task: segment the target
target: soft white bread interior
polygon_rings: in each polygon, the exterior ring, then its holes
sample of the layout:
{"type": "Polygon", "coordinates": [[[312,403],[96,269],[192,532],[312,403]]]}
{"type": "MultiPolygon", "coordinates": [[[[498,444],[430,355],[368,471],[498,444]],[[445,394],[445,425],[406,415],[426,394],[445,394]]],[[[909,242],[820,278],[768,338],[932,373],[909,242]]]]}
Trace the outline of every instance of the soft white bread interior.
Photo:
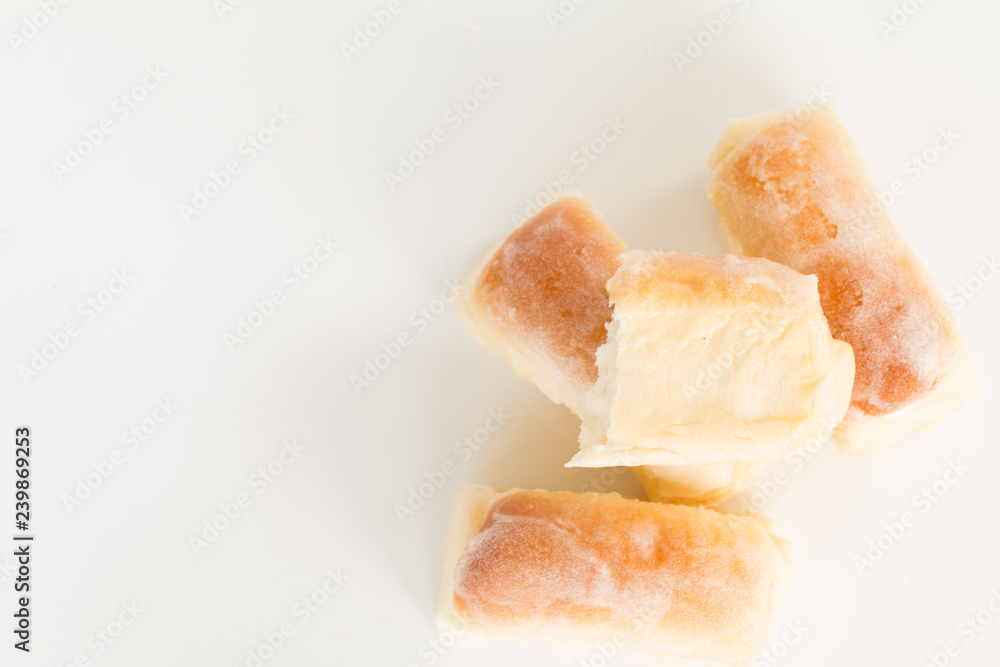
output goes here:
{"type": "Polygon", "coordinates": [[[599,378],[587,398],[580,438],[581,451],[567,465],[593,467],[624,465],[664,466],[758,461],[781,458],[842,418],[849,403],[854,372],[851,346],[832,338],[819,302],[815,279],[765,259],[730,256],[721,257],[633,250],[622,256],[622,265],[607,285],[614,310],[606,342],[597,352],[599,378]]]}
{"type": "Polygon", "coordinates": [[[437,619],[440,628],[458,630],[463,637],[497,636],[549,644],[594,643],[615,637],[623,651],[654,655],[672,665],[747,665],[766,641],[775,613],[775,607],[790,574],[785,542],[772,536],[755,518],[703,509],[625,499],[616,494],[552,492],[513,489],[501,492],[480,485],[465,485],[454,503],[446,535],[437,619]]]}
{"type": "Polygon", "coordinates": [[[859,151],[830,108],[809,105],[794,113],[775,112],[732,121],[707,160],[713,171],[706,190],[720,217],[722,234],[732,252],[771,259],[803,273],[817,275],[821,301],[833,336],[852,345],[857,367],[850,409],[833,434],[842,454],[866,454],[889,446],[909,433],[938,422],[959,409],[975,393],[976,383],[971,356],[933,280],[893,226],[859,151]]]}

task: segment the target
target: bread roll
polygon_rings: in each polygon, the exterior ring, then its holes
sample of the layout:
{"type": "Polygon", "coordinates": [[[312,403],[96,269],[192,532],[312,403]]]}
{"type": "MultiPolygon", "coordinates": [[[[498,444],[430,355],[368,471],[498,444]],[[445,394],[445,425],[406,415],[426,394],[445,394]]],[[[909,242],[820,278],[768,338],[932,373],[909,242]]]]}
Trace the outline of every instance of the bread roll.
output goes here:
{"type": "MultiPolygon", "coordinates": [[[[619,267],[619,256],[628,250],[586,199],[574,195],[557,200],[521,226],[482,259],[462,281],[455,307],[458,317],[481,343],[507,361],[518,375],[536,384],[549,398],[581,415],[584,397],[597,380],[596,351],[606,338],[605,327],[613,313],[605,285],[619,267]]],[[[654,470],[632,469],[653,500],[708,505],[719,503],[743,489],[756,467],[723,464],[704,468],[660,466],[654,470]]]]}
{"type": "Polygon", "coordinates": [[[738,462],[697,465],[671,466],[638,466],[630,469],[644,488],[650,501],[712,507],[743,491],[764,462],[738,462]]]}
{"type": "Polygon", "coordinates": [[[619,265],[618,257],[628,249],[585,198],[573,196],[557,200],[518,228],[474,266],[460,284],[454,311],[478,341],[505,360],[518,375],[534,383],[554,402],[565,404],[577,413],[585,391],[597,380],[596,351],[606,338],[605,324],[611,319],[611,307],[605,285],[619,265]]]}
{"type": "Polygon", "coordinates": [[[832,338],[820,305],[815,279],[766,259],[730,256],[721,257],[633,250],[623,255],[621,266],[607,286],[614,310],[606,343],[596,352],[599,378],[586,400],[580,438],[581,450],[567,466],[643,465],[658,466],[744,462],[781,458],[840,421],[849,403],[854,371],[851,346],[832,338]]]}
{"type": "Polygon", "coordinates": [[[820,298],[833,335],[853,346],[857,368],[850,409],[833,435],[842,454],[868,453],[886,447],[911,432],[943,419],[964,404],[974,392],[975,382],[970,355],[936,286],[890,222],[871,176],[856,146],[829,108],[811,105],[794,114],[774,113],[731,122],[707,162],[714,171],[706,189],[722,220],[722,233],[733,252],[771,259],[818,278],[820,298]]]}
{"type": "Polygon", "coordinates": [[[464,637],[486,635],[561,645],[571,642],[615,641],[624,650],[655,655],[677,665],[747,665],[767,639],[778,599],[790,574],[785,542],[773,537],[756,519],[699,508],[629,500],[615,494],[553,492],[512,489],[500,492],[489,487],[467,484],[462,488],[452,510],[446,536],[437,618],[440,628],[462,628],[464,637]]]}

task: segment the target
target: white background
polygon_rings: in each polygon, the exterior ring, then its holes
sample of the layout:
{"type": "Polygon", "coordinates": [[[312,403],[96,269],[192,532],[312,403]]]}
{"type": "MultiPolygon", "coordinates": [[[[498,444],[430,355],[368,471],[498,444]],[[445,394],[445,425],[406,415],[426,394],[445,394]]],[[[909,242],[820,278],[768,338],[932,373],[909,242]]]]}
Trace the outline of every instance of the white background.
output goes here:
{"type": "MultiPolygon", "coordinates": [[[[8,0],[0,13],[0,351],[2,511],[13,542],[13,428],[26,423],[33,428],[33,652],[13,651],[11,549],[1,548],[2,665],[245,665],[263,637],[291,621],[295,632],[265,665],[430,665],[577,665],[593,648],[542,649],[503,642],[453,647],[438,655],[430,646],[442,537],[450,504],[462,481],[577,491],[595,480],[595,470],[561,468],[574,451],[578,422],[474,342],[448,311],[423,326],[421,311],[512,228],[512,218],[564,168],[630,246],[719,253],[716,214],[704,196],[705,159],[729,118],[800,106],[824,89],[884,190],[897,178],[906,186],[889,213],[945,293],[965,283],[1000,249],[998,139],[1000,49],[995,34],[1000,8],[995,2],[908,2],[913,15],[887,37],[878,28],[893,12],[892,2],[586,2],[553,27],[558,2],[404,0],[389,24],[348,62],[341,48],[387,3],[249,0],[221,17],[211,1],[77,0],[64,5],[24,44],[10,41],[40,8],[35,0],[8,0]],[[384,175],[438,126],[448,139],[393,192],[384,175]],[[178,210],[232,158],[242,171],[189,223],[178,210]],[[447,460],[458,470],[403,524],[394,507],[447,460]],[[241,492],[252,502],[208,547],[196,553],[189,540],[241,492]],[[359,394],[349,380],[403,331],[413,342],[359,394]],[[223,339],[275,288],[286,300],[232,352],[223,339]],[[470,461],[460,461],[452,445],[481,426],[495,407],[511,416],[470,461]],[[260,494],[248,478],[294,438],[305,450],[260,494]],[[252,162],[240,153],[241,142],[267,125],[276,107],[295,117],[252,162]],[[296,291],[282,277],[327,237],[340,246],[296,291]],[[115,128],[62,180],[53,168],[107,116],[115,128]],[[120,440],[166,397],[179,407],[133,452],[120,440]],[[916,181],[906,172],[907,162],[949,127],[960,136],[916,181]],[[582,172],[572,154],[600,133],[608,118],[628,127],[582,172]],[[23,379],[18,370],[71,322],[81,328],[38,374],[23,379]],[[329,569],[349,578],[304,624],[292,607],[323,585],[329,569]],[[123,463],[71,512],[65,499],[117,449],[123,463]],[[679,68],[674,58],[726,9],[733,18],[692,63],[679,68]],[[146,67],[158,67],[167,76],[123,119],[111,105],[142,82],[146,67]],[[443,114],[475,91],[480,76],[500,84],[457,129],[443,114]],[[91,322],[78,309],[124,268],[133,278],[91,322]],[[143,611],[109,646],[96,637],[133,600],[143,611]]],[[[845,460],[829,445],[762,507],[795,543],[796,578],[771,641],[780,642],[784,623],[797,620],[808,629],[780,661],[782,665],[920,665],[952,640],[960,651],[949,664],[993,665],[1000,650],[1000,617],[967,642],[957,627],[1000,590],[1000,528],[996,514],[999,280],[993,280],[955,314],[978,364],[981,392],[961,414],[877,456],[845,460]],[[906,511],[917,520],[878,562],[860,574],[853,559],[906,511]],[[971,468],[926,514],[911,499],[944,474],[953,460],[971,468]]],[[[625,473],[610,488],[635,493],[639,486],[625,473]]]]}

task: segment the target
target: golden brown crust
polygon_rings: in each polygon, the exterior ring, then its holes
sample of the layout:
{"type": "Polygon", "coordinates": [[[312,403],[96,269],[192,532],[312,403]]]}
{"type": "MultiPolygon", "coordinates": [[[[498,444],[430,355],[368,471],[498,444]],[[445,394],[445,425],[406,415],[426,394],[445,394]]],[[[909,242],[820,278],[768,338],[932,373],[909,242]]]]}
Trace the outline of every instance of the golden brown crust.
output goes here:
{"type": "Polygon", "coordinates": [[[452,593],[451,610],[466,627],[482,632],[506,635],[551,635],[554,639],[600,637],[620,629],[635,634],[635,643],[660,653],[725,662],[751,658],[767,636],[775,593],[789,572],[782,549],[757,520],[703,509],[628,500],[617,495],[512,490],[473,510],[483,512],[479,529],[465,547],[454,569],[452,593]]]}
{"type": "Polygon", "coordinates": [[[605,285],[618,267],[618,256],[628,249],[608,228],[588,201],[580,197],[566,197],[551,204],[512,233],[485,265],[475,286],[473,298],[487,310],[495,323],[523,346],[538,350],[549,359],[557,360],[567,378],[583,383],[593,383],[597,377],[595,352],[605,339],[605,325],[611,318],[611,309],[605,285]]]}
{"type": "Polygon", "coordinates": [[[709,197],[718,209],[725,233],[743,254],[770,258],[818,278],[820,297],[833,336],[852,345],[857,369],[848,422],[886,415],[924,397],[964,362],[965,350],[938,290],[890,223],[870,175],[850,137],[828,108],[810,107],[795,116],[776,114],[735,123],[712,156],[714,172],[708,186],[709,197]]]}

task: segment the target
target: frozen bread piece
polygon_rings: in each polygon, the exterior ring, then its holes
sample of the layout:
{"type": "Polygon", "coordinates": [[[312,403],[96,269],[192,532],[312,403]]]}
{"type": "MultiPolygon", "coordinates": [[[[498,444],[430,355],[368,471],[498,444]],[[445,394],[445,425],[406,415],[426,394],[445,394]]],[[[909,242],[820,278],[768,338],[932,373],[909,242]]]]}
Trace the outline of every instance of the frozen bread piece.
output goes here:
{"type": "Polygon", "coordinates": [[[829,108],[811,105],[795,113],[771,113],[731,122],[707,161],[713,172],[707,187],[708,196],[720,214],[723,236],[733,252],[771,259],[818,278],[821,301],[833,335],[853,346],[857,368],[850,408],[833,437],[844,454],[868,453],[886,447],[911,432],[946,418],[968,400],[976,386],[971,357],[936,286],[889,220],[871,176],[855,144],[829,108]]]}
{"type": "MultiPolygon", "coordinates": [[[[606,338],[605,327],[613,313],[606,286],[619,266],[619,256],[628,250],[585,198],[572,196],[557,200],[515,230],[475,266],[461,283],[455,312],[477,340],[506,360],[519,375],[533,382],[553,401],[565,404],[580,415],[584,397],[597,380],[596,351],[606,338]]],[[[700,505],[718,504],[743,489],[753,472],[725,463],[705,469],[663,466],[653,470],[632,469],[653,500],[700,505]]]]}
{"type": "Polygon", "coordinates": [[[559,645],[569,642],[595,643],[617,636],[624,650],[655,655],[675,665],[748,665],[767,639],[778,600],[790,575],[785,542],[772,536],[756,519],[707,509],[623,499],[617,494],[550,492],[513,489],[501,492],[489,487],[467,484],[461,490],[452,511],[446,535],[437,619],[440,628],[464,628],[463,636],[493,636],[559,645]]]}
{"type": "Polygon", "coordinates": [[[588,396],[583,414],[579,453],[566,465],[593,467],[612,465],[664,466],[758,461],[781,458],[842,418],[849,403],[854,372],[851,346],[832,338],[820,306],[815,277],[803,275],[769,260],[728,255],[723,257],[633,250],[623,255],[621,266],[607,286],[614,309],[606,343],[596,352],[599,378],[588,396]]]}
{"type": "Polygon", "coordinates": [[[764,462],[745,462],[674,466],[638,466],[630,469],[644,488],[650,501],[693,505],[714,506],[741,492],[749,483],[764,462]]]}
{"type": "Polygon", "coordinates": [[[628,249],[610,229],[590,203],[580,196],[569,196],[555,201],[514,231],[475,266],[461,282],[455,313],[478,341],[507,361],[517,374],[538,386],[552,400],[578,410],[584,392],[598,379],[594,353],[606,337],[605,325],[611,318],[611,307],[605,285],[618,266],[618,257],[628,249]]]}

